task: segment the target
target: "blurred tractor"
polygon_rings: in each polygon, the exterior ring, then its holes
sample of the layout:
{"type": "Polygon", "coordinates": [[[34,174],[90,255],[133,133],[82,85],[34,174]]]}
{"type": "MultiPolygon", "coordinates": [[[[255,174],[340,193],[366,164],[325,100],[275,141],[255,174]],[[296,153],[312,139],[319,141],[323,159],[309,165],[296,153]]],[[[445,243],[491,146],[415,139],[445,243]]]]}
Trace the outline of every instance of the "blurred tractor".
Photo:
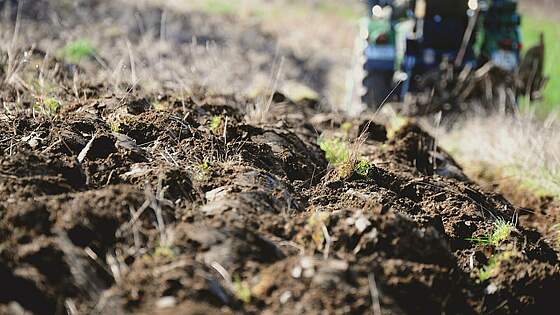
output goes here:
{"type": "Polygon", "coordinates": [[[366,31],[361,33],[367,34],[367,43],[365,51],[365,61],[364,68],[366,75],[363,82],[365,88],[365,93],[362,98],[362,101],[369,106],[381,104],[389,96],[392,89],[397,56],[397,42],[395,29],[395,22],[398,20],[393,18],[393,10],[392,1],[369,1],[369,7],[370,19],[366,20],[362,26],[366,31]]]}
{"type": "Polygon", "coordinates": [[[528,51],[526,60],[521,60],[522,43],[519,29],[521,20],[517,12],[517,0],[368,0],[369,16],[362,26],[362,32],[367,39],[364,68],[365,74],[363,81],[365,92],[362,97],[363,103],[374,110],[386,102],[400,102],[405,113],[418,115],[443,111],[464,111],[474,104],[490,109],[499,106],[505,109],[515,109],[519,95],[528,95],[534,100],[547,80],[543,77],[544,43],[528,51]]]}

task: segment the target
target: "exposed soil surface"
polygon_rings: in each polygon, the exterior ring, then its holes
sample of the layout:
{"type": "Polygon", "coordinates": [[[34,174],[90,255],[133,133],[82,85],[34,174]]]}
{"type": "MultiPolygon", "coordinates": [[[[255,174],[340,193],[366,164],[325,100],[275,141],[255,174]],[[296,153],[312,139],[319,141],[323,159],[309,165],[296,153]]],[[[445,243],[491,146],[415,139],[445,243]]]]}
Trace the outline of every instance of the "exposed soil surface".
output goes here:
{"type": "Polygon", "coordinates": [[[351,173],[342,175],[328,164],[312,133],[332,130],[337,118],[315,112],[308,104],[274,103],[276,124],[248,124],[239,110],[245,104],[230,97],[205,97],[195,103],[192,98],[144,97],[145,109],[137,110],[138,99],[115,101],[109,96],[76,106],[55,116],[32,116],[23,112],[3,122],[1,133],[3,155],[0,164],[2,284],[0,299],[7,311],[11,301],[36,314],[54,314],[66,305],[85,313],[152,313],[159,309],[164,314],[207,312],[254,313],[366,313],[372,311],[372,292],[378,293],[383,314],[452,313],[545,313],[554,305],[560,282],[557,253],[543,240],[542,235],[521,222],[503,246],[511,247],[512,257],[500,264],[500,272],[487,281],[479,281],[477,272],[496,250],[465,239],[489,234],[497,217],[512,222],[519,210],[499,195],[485,194],[465,177],[450,157],[440,151],[432,152],[434,139],[413,125],[404,126],[387,142],[366,141],[360,149],[371,165],[366,174],[351,173]],[[118,132],[107,120],[117,111],[121,111],[118,132]],[[219,125],[210,123],[214,117],[223,117],[219,125]],[[151,108],[157,98],[159,111],[151,108]]]}
{"type": "Polygon", "coordinates": [[[491,175],[492,171],[488,170],[484,167],[480,167],[472,172],[471,176],[487,191],[499,192],[513,204],[519,208],[518,214],[519,220],[523,225],[534,229],[540,232],[550,244],[560,249],[560,225],[554,223],[560,222],[560,201],[552,196],[542,195],[537,194],[511,178],[507,176],[491,175]]]}
{"type": "MultiPolygon", "coordinates": [[[[560,288],[560,265],[557,253],[536,220],[516,220],[522,212],[501,195],[485,191],[465,176],[453,158],[437,147],[435,139],[411,122],[394,131],[364,119],[348,120],[338,114],[324,113],[314,101],[294,102],[277,92],[258,120],[248,110],[256,101],[236,94],[182,93],[162,89],[161,93],[144,92],[140,87],[121,94],[108,83],[75,82],[75,67],[55,58],[45,64],[59,74],[50,78],[64,87],[55,93],[65,104],[57,109],[41,106],[41,99],[28,87],[3,81],[0,96],[5,106],[0,122],[0,314],[249,314],[380,314],[458,314],[548,314],[557,307],[560,288]],[[330,166],[318,142],[320,135],[341,136],[352,143],[361,130],[365,137],[349,150],[363,162],[351,160],[340,167],[330,166]],[[506,238],[493,245],[471,240],[492,234],[498,220],[513,222],[514,228],[506,238]],[[494,266],[489,277],[481,277],[481,270],[494,266]]],[[[37,50],[29,55],[30,60],[42,56],[37,50]]]]}

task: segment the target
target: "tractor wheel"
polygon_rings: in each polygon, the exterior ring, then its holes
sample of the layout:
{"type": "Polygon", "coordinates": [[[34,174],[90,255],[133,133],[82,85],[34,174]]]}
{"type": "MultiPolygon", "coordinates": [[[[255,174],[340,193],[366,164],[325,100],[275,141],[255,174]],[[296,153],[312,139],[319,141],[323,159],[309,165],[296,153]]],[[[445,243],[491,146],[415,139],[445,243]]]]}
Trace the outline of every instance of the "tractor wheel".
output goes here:
{"type": "Polygon", "coordinates": [[[393,72],[369,72],[366,76],[363,81],[363,85],[365,89],[365,93],[362,97],[362,101],[369,109],[376,110],[381,106],[385,104],[382,103],[387,99],[388,99],[391,92],[392,86],[392,82],[393,72]]]}

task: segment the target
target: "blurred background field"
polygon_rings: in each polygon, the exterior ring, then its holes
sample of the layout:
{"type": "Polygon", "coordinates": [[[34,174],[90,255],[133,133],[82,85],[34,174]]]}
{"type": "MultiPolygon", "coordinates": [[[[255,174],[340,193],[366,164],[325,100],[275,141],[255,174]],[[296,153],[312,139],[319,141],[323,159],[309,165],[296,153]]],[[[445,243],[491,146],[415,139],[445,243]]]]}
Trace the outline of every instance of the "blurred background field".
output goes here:
{"type": "MultiPolygon", "coordinates": [[[[358,1],[293,1],[289,0],[267,3],[260,0],[195,0],[190,2],[193,8],[211,13],[242,15],[251,19],[265,21],[269,24],[282,25],[281,21],[289,19],[296,20],[305,16],[313,15],[309,21],[321,22],[309,30],[313,32],[321,32],[328,37],[328,30],[333,31],[332,25],[337,25],[346,31],[345,35],[349,34],[349,30],[363,14],[363,8],[358,1]]],[[[523,17],[522,22],[522,32],[525,49],[537,44],[539,40],[540,32],[544,33],[546,46],[546,58],[545,71],[550,80],[543,94],[543,100],[530,105],[523,101],[524,106],[528,107],[543,116],[560,108],[560,64],[557,59],[560,54],[560,1],[540,0],[520,0],[520,11],[523,17]]],[[[344,47],[349,48],[352,42],[351,38],[346,41],[338,34],[332,34],[333,41],[339,41],[338,47],[344,47]]]]}
{"type": "Polygon", "coordinates": [[[557,110],[560,106],[560,64],[558,60],[560,56],[560,20],[555,19],[551,16],[541,16],[533,12],[532,15],[528,15],[524,16],[522,24],[522,30],[526,48],[538,43],[541,31],[545,35],[546,51],[545,72],[551,78],[543,94],[543,100],[534,105],[539,113],[548,113],[557,110]]]}

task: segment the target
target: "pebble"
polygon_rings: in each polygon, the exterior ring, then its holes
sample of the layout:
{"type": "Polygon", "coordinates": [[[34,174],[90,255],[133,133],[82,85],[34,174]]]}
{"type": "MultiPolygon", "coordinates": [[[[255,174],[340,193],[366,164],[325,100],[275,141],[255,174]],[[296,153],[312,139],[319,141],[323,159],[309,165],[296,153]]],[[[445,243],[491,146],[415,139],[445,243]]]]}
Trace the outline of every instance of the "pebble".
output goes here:
{"type": "Polygon", "coordinates": [[[286,291],[281,294],[280,299],[279,299],[281,304],[284,304],[291,298],[292,294],[290,291],[286,291]]]}
{"type": "Polygon", "coordinates": [[[159,309],[170,308],[175,306],[177,302],[175,297],[171,296],[167,296],[159,299],[156,303],[156,307],[159,309]]]}
{"type": "Polygon", "coordinates": [[[291,272],[292,277],[297,279],[301,277],[302,271],[303,271],[301,266],[298,265],[292,269],[292,274],[291,272]]]}
{"type": "Polygon", "coordinates": [[[371,224],[371,223],[368,219],[363,216],[362,216],[356,220],[355,225],[359,232],[361,233],[365,231],[371,224]]]}
{"type": "Polygon", "coordinates": [[[493,294],[498,290],[497,286],[493,283],[492,283],[488,285],[485,290],[486,292],[486,294],[493,294]]]}

